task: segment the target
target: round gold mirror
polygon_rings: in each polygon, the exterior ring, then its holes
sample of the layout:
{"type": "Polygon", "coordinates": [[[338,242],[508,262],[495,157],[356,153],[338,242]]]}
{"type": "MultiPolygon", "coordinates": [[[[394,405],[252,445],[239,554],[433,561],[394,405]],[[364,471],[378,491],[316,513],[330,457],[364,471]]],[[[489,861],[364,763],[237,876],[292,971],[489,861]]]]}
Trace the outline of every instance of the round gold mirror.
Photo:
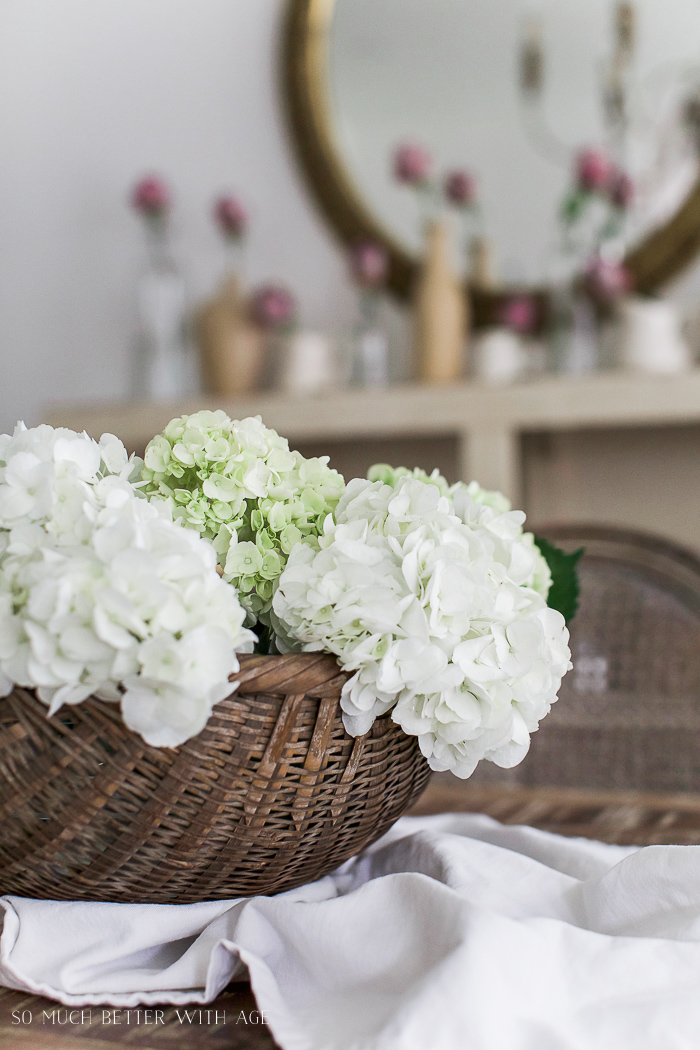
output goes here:
{"type": "Polygon", "coordinates": [[[637,166],[662,168],[626,241],[626,263],[639,293],[653,293],[685,267],[700,249],[700,181],[698,177],[697,131],[700,124],[700,66],[694,53],[700,34],[700,11],[695,0],[637,0],[636,4],[590,0],[584,5],[568,0],[539,0],[541,51],[547,86],[537,113],[523,104],[522,81],[531,4],[525,0],[380,0],[289,0],[283,47],[283,92],[296,151],[314,197],[335,232],[346,244],[364,238],[380,241],[390,254],[389,287],[400,297],[409,294],[419,257],[418,226],[409,196],[392,182],[389,157],[400,141],[424,142],[445,166],[464,164],[476,172],[482,191],[488,233],[502,259],[498,283],[491,292],[472,288],[475,323],[486,323],[505,294],[515,286],[546,290],[549,282],[542,259],[551,244],[575,149],[601,138],[601,97],[610,105],[611,89],[604,77],[614,66],[615,32],[625,47],[624,11],[634,14],[635,66],[629,89],[643,133],[635,148],[637,166]]]}

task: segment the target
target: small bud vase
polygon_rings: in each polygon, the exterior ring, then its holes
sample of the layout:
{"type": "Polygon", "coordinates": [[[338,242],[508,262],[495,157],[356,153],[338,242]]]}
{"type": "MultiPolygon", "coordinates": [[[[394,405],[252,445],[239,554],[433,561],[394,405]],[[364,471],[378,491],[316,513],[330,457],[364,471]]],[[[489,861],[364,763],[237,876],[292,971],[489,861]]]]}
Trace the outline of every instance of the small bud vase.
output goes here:
{"type": "Polygon", "coordinates": [[[434,221],[428,225],[426,235],[426,250],[415,293],[415,357],[418,380],[427,383],[452,383],[463,377],[465,365],[465,343],[467,331],[468,311],[466,293],[450,266],[448,235],[445,223],[434,221]]]}
{"type": "Polygon", "coordinates": [[[238,275],[230,273],[224,280],[215,296],[198,311],[195,320],[195,332],[200,355],[203,380],[206,392],[226,396],[235,396],[257,389],[260,385],[265,353],[265,334],[252,318],[248,298],[244,295],[238,275]]]}
{"type": "Polygon", "coordinates": [[[549,333],[550,356],[553,370],[566,375],[579,376],[595,372],[599,365],[598,324],[594,305],[582,289],[573,283],[553,289],[551,301],[549,333]]]}
{"type": "Polygon", "coordinates": [[[359,318],[352,331],[351,358],[351,383],[356,386],[367,387],[382,387],[388,385],[388,339],[379,319],[380,297],[376,289],[370,288],[361,288],[359,295],[359,318]]]}
{"type": "Polygon", "coordinates": [[[170,401],[194,392],[196,388],[196,367],[187,340],[187,302],[185,282],[171,251],[164,219],[160,216],[151,216],[148,221],[147,230],[148,262],[139,282],[137,296],[138,322],[138,339],[133,371],[132,393],[136,397],[156,401],[170,401]]]}

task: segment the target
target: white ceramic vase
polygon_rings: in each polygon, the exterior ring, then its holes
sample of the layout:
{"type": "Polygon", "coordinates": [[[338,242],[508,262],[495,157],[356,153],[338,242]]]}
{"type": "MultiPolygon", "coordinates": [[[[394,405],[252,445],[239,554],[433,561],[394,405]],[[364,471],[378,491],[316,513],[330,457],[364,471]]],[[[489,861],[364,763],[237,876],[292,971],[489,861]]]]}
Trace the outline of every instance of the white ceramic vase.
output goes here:
{"type": "Polygon", "coordinates": [[[666,300],[630,296],[620,304],[617,355],[618,364],[623,368],[660,374],[671,374],[686,371],[692,367],[691,351],[682,334],[679,314],[674,305],[666,300]]]}

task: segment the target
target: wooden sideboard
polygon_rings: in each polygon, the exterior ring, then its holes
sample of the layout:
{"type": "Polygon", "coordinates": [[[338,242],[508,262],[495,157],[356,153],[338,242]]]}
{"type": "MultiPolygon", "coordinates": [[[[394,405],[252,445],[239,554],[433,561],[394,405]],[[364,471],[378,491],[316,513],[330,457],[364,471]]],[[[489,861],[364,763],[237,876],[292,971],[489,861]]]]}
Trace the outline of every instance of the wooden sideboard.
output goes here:
{"type": "Polygon", "coordinates": [[[525,508],[533,521],[597,521],[649,529],[700,549],[700,369],[683,375],[663,376],[610,372],[580,378],[554,377],[502,388],[465,384],[449,386],[402,385],[382,390],[339,390],[315,397],[296,397],[265,392],[232,401],[205,394],[183,403],[157,404],[134,401],[126,403],[55,404],[46,410],[45,421],[98,435],[105,431],[116,433],[131,450],[142,451],[148,439],[174,416],[204,407],[223,408],[234,418],[258,414],[306,454],[330,453],[333,464],[350,476],[363,473],[368,463],[378,460],[442,469],[451,479],[477,478],[484,487],[500,489],[525,508]]]}

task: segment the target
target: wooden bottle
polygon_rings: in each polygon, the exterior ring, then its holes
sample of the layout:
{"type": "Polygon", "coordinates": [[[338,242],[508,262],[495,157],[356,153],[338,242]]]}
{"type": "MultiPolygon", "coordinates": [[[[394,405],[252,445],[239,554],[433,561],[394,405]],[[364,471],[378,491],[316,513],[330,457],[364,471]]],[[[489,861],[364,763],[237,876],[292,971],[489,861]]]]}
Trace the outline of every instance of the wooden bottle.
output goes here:
{"type": "Polygon", "coordinates": [[[427,227],[426,252],[416,288],[414,323],[415,355],[418,379],[427,383],[450,383],[462,379],[465,368],[465,344],[468,320],[468,303],[464,289],[452,270],[449,257],[448,231],[444,223],[435,220],[427,227]]]}
{"type": "Polygon", "coordinates": [[[201,308],[195,319],[195,331],[201,357],[202,375],[206,393],[234,396],[254,390],[259,386],[264,363],[265,347],[265,335],[251,317],[248,301],[242,292],[238,279],[233,275],[226,278],[217,294],[201,308]]]}
{"type": "Polygon", "coordinates": [[[469,279],[472,287],[481,291],[493,291],[497,285],[496,271],[492,247],[490,241],[483,236],[474,236],[471,241],[469,247],[469,279]]]}

